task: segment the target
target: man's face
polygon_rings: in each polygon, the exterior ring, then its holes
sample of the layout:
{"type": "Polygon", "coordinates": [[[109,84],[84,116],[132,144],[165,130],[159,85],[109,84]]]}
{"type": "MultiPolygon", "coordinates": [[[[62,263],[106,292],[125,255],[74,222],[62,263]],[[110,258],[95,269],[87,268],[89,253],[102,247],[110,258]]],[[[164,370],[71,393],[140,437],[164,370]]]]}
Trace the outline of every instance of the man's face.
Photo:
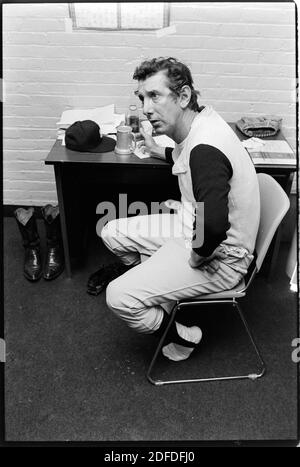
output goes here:
{"type": "Polygon", "coordinates": [[[145,114],[155,130],[156,134],[165,134],[171,137],[174,135],[178,120],[182,112],[182,110],[179,104],[179,99],[174,96],[168,86],[168,79],[166,76],[164,71],[159,71],[159,72],[143,81],[139,81],[139,86],[136,93],[143,105],[143,113],[145,114]]]}

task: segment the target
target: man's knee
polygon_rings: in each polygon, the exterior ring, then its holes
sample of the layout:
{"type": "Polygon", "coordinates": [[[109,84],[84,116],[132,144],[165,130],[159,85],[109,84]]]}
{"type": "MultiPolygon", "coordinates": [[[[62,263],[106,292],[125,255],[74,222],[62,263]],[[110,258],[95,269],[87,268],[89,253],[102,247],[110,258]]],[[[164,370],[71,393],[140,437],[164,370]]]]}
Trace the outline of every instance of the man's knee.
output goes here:
{"type": "Polygon", "coordinates": [[[116,221],[114,220],[110,221],[101,229],[100,236],[104,244],[110,244],[112,239],[116,237],[117,233],[116,226],[116,221]]]}
{"type": "Polygon", "coordinates": [[[109,308],[114,311],[124,309],[130,308],[130,304],[128,302],[127,295],[128,297],[127,290],[122,285],[122,281],[118,278],[109,283],[106,289],[106,302],[109,308]]]}
{"type": "Polygon", "coordinates": [[[108,307],[113,310],[119,305],[118,301],[118,297],[117,290],[114,284],[115,281],[113,281],[109,283],[106,289],[106,302],[108,307]]]}
{"type": "Polygon", "coordinates": [[[127,273],[123,274],[125,275],[120,276],[109,283],[106,289],[106,301],[109,308],[113,310],[119,310],[119,313],[132,314],[136,313],[137,310],[144,307],[144,305],[140,297],[137,289],[133,286],[131,286],[132,281],[127,278],[127,273]]]}
{"type": "Polygon", "coordinates": [[[149,314],[149,308],[145,307],[143,303],[138,298],[133,289],[129,290],[128,284],[127,284],[118,278],[109,284],[106,290],[106,300],[108,306],[118,318],[122,320],[131,328],[138,332],[145,333],[153,332],[153,322],[156,322],[157,318],[157,311],[152,307],[149,314]]]}

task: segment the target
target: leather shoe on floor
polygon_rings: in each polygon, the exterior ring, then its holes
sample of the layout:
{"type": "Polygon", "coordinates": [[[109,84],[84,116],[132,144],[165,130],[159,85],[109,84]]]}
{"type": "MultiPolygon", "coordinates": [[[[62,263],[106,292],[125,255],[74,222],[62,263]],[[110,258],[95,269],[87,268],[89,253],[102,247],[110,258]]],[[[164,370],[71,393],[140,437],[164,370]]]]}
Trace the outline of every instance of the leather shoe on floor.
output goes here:
{"type": "Polygon", "coordinates": [[[40,249],[39,247],[26,247],[25,251],[24,270],[23,270],[25,278],[32,282],[38,281],[41,278],[42,274],[42,262],[41,258],[40,249]]]}
{"type": "Polygon", "coordinates": [[[94,295],[100,294],[107,286],[110,282],[124,273],[130,269],[131,267],[124,265],[120,263],[114,263],[109,265],[103,266],[89,277],[87,285],[87,293],[94,295]]]}
{"type": "Polygon", "coordinates": [[[45,280],[52,280],[56,278],[61,274],[64,269],[64,258],[62,248],[58,245],[56,246],[51,246],[47,248],[47,252],[43,276],[45,280]]]}

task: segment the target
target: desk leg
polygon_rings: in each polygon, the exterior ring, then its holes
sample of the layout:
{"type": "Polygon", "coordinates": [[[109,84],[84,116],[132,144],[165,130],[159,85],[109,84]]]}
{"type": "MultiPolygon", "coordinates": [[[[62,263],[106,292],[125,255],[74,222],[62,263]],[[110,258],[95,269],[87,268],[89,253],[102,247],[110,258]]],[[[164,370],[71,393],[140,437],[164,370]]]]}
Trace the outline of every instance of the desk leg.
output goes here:
{"type": "Polygon", "coordinates": [[[283,187],[288,196],[290,196],[294,174],[296,172],[291,172],[287,177],[287,179],[284,187],[283,187]]]}
{"type": "Polygon", "coordinates": [[[273,248],[271,262],[269,268],[267,279],[268,282],[271,282],[274,274],[275,268],[277,262],[278,254],[280,246],[282,234],[282,225],[280,225],[275,235],[274,243],[273,248]]]}
{"type": "MultiPolygon", "coordinates": [[[[267,277],[267,281],[271,283],[273,276],[275,269],[279,250],[282,237],[282,223],[281,223],[275,235],[272,254],[271,261],[267,277]]],[[[290,196],[294,173],[290,173],[287,177],[286,182],[283,187],[287,195],[290,196]]]]}
{"type": "Polygon", "coordinates": [[[71,270],[71,266],[69,246],[67,231],[66,216],[66,206],[64,200],[64,196],[62,184],[62,169],[61,164],[55,164],[54,168],[55,172],[56,185],[58,200],[60,216],[62,236],[64,252],[66,272],[67,277],[70,279],[72,275],[71,270]]]}

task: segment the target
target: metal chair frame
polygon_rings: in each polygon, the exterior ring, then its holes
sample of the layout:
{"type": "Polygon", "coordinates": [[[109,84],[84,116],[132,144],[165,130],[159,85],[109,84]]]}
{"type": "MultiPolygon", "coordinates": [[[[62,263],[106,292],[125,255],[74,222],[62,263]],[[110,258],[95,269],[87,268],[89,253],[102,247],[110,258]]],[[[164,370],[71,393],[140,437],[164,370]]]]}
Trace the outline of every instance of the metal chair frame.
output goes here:
{"type": "MultiPolygon", "coordinates": [[[[251,331],[236,297],[233,297],[225,299],[214,299],[214,298],[202,300],[181,300],[177,301],[172,310],[168,325],[160,340],[153,357],[147,372],[147,377],[150,382],[155,385],[159,385],[183,383],[218,381],[227,380],[246,379],[255,380],[263,376],[266,371],[266,366],[252,334],[251,331]],[[240,375],[203,378],[182,379],[174,380],[168,380],[154,379],[151,374],[168,332],[177,314],[182,307],[191,307],[205,304],[216,304],[221,305],[226,304],[230,304],[237,310],[241,320],[252,344],[252,346],[257,356],[261,368],[259,372],[240,375]]],[[[243,289],[239,290],[240,298],[244,296],[257,271],[256,265],[247,283],[247,284],[243,289]]]]}

